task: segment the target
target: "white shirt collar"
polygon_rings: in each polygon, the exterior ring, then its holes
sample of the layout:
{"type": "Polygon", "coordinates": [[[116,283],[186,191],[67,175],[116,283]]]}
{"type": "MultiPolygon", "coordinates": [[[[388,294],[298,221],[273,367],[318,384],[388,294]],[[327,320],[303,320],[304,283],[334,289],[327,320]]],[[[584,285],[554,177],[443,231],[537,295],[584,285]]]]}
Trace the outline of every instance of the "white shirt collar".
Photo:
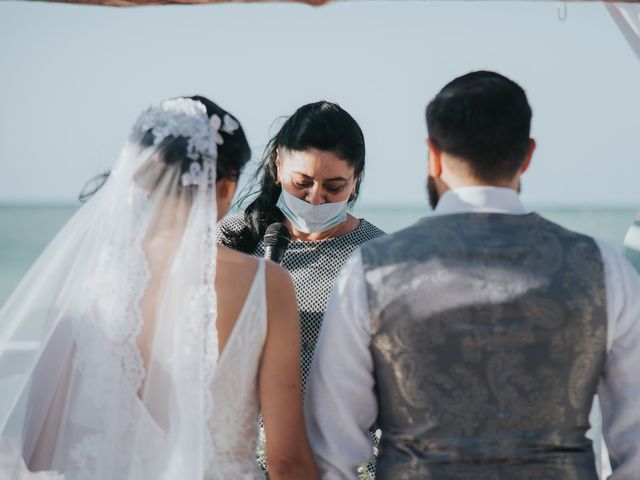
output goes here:
{"type": "Polygon", "coordinates": [[[508,188],[485,186],[467,186],[449,190],[443,194],[439,201],[437,206],[433,213],[435,215],[444,215],[462,213],[497,213],[519,215],[530,213],[521,202],[518,194],[515,190],[508,188]]]}

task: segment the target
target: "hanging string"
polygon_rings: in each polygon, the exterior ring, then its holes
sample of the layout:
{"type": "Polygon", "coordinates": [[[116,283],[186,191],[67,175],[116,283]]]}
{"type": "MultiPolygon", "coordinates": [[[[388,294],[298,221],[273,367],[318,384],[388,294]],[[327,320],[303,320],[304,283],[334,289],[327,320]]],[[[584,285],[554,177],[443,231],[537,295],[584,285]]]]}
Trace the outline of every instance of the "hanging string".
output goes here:
{"type": "Polygon", "coordinates": [[[567,15],[567,2],[566,0],[562,0],[557,2],[557,7],[558,19],[562,22],[566,21],[567,15]]]}
{"type": "Polygon", "coordinates": [[[110,175],[111,171],[106,171],[99,174],[88,181],[86,183],[78,197],[78,200],[82,203],[84,203],[92,197],[97,191],[101,189],[108,179],[110,175]]]}

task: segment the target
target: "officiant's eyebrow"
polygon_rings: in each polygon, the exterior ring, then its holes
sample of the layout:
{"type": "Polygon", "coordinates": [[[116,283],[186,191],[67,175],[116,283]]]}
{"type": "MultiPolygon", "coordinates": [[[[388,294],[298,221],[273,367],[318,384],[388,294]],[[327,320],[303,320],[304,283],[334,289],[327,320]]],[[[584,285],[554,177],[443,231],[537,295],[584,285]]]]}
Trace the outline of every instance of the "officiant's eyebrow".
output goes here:
{"type": "MultiPolygon", "coordinates": [[[[338,181],[347,182],[349,179],[342,177],[332,177],[334,178],[325,179],[325,181],[329,182],[338,181]]],[[[314,180],[314,178],[301,172],[295,171],[293,173],[301,176],[305,178],[306,179],[314,180]]]]}

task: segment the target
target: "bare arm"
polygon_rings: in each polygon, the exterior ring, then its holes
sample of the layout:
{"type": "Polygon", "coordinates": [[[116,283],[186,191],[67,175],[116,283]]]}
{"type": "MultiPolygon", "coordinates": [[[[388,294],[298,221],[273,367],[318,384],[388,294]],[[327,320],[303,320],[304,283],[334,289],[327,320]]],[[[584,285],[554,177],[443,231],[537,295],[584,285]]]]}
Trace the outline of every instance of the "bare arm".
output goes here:
{"type": "Polygon", "coordinates": [[[281,267],[269,261],[266,266],[267,293],[268,329],[259,375],[261,408],[263,413],[267,445],[267,458],[270,478],[274,480],[296,479],[319,480],[320,478],[308,441],[304,424],[301,385],[300,360],[300,338],[298,310],[293,283],[287,273],[281,267]]]}

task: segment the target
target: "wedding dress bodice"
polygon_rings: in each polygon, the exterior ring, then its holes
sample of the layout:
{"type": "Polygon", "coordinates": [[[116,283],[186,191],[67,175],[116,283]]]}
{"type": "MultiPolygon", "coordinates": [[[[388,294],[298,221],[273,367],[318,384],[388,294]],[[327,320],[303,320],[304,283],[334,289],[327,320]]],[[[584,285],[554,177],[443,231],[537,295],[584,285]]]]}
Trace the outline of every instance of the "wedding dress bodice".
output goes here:
{"type": "Polygon", "coordinates": [[[212,466],[206,476],[206,480],[241,479],[260,479],[264,477],[256,462],[256,448],[258,437],[259,394],[258,385],[259,366],[267,331],[265,280],[265,263],[261,260],[244,305],[220,356],[212,384],[213,394],[213,414],[209,424],[213,445],[213,457],[212,466]]]}

